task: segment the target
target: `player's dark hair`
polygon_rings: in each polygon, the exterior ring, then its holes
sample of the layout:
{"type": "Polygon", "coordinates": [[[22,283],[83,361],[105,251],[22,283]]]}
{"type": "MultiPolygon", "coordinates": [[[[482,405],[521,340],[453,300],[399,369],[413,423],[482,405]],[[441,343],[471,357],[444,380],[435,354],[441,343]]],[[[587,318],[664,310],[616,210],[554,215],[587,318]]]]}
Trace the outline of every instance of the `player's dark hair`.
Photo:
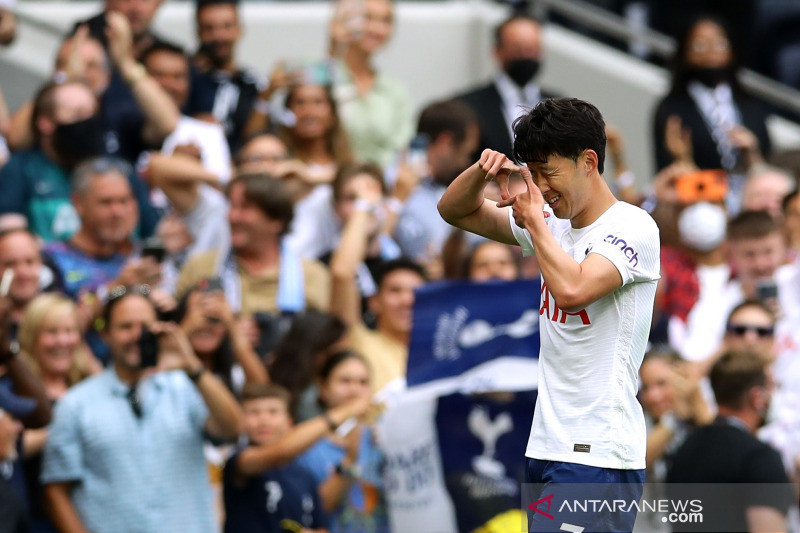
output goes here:
{"type": "Polygon", "coordinates": [[[763,238],[773,233],[780,231],[781,227],[773,218],[770,214],[765,211],[745,210],[729,221],[727,231],[727,237],[729,241],[763,238]]]}
{"type": "Polygon", "coordinates": [[[413,260],[406,258],[399,258],[387,262],[383,264],[375,280],[379,290],[388,276],[395,271],[404,270],[410,271],[420,276],[425,281],[427,281],[427,276],[423,267],[413,260]]]}
{"type": "Polygon", "coordinates": [[[516,13],[507,18],[495,27],[494,32],[494,42],[495,48],[499,48],[505,28],[512,23],[520,21],[524,21],[539,25],[540,25],[539,20],[532,16],[522,13],[516,13]]]}
{"type": "Polygon", "coordinates": [[[446,132],[452,135],[455,144],[460,144],[466,139],[468,130],[470,126],[478,122],[472,109],[465,103],[459,100],[446,100],[428,105],[421,111],[417,130],[419,134],[426,135],[431,142],[435,142],[439,136],[446,132]]]}
{"type": "Polygon", "coordinates": [[[599,110],[593,104],[574,98],[552,98],[543,100],[535,107],[514,121],[513,126],[515,136],[513,152],[514,158],[520,163],[545,163],[550,156],[559,156],[571,159],[576,162],[579,156],[587,149],[592,149],[598,156],[598,172],[602,174],[604,170],[605,148],[606,144],[605,123],[599,110]]]}
{"type": "Polygon", "coordinates": [[[729,350],[721,356],[711,369],[709,377],[716,401],[718,405],[736,409],[742,408],[745,402],[748,391],[754,387],[763,387],[767,384],[766,368],[768,364],[767,360],[756,353],[746,350],[729,350]]]}

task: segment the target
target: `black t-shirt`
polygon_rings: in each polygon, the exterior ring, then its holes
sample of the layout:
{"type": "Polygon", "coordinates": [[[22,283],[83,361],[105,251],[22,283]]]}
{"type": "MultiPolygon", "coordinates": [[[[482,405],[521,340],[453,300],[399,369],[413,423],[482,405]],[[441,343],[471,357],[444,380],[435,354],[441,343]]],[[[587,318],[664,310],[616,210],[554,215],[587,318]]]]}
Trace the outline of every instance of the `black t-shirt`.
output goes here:
{"type": "Polygon", "coordinates": [[[696,429],[675,452],[668,466],[667,481],[667,490],[670,497],[679,500],[701,499],[703,508],[703,524],[672,524],[673,531],[747,531],[746,511],[748,507],[765,506],[774,508],[785,514],[791,506],[796,505],[780,456],[777,451],[728,419],[719,418],[710,425],[696,429]],[[703,484],[707,483],[721,484],[713,490],[703,487],[692,488],[678,487],[672,484],[703,484]]]}
{"type": "Polygon", "coordinates": [[[241,450],[229,459],[224,470],[225,533],[282,533],[288,529],[280,526],[282,520],[290,520],[299,524],[304,528],[315,529],[327,527],[327,520],[322,511],[316,480],[307,470],[293,461],[285,466],[268,470],[257,476],[250,477],[241,485],[236,483],[236,464],[241,450]]]}
{"type": "Polygon", "coordinates": [[[232,75],[226,72],[218,71],[202,72],[193,66],[191,70],[191,91],[185,114],[192,116],[201,113],[210,113],[223,127],[231,151],[234,155],[244,140],[243,135],[252,107],[259,94],[258,81],[255,76],[243,70],[232,75]]]}
{"type": "Polygon", "coordinates": [[[0,475],[0,533],[24,533],[28,531],[30,525],[24,503],[14,487],[0,475]]]}

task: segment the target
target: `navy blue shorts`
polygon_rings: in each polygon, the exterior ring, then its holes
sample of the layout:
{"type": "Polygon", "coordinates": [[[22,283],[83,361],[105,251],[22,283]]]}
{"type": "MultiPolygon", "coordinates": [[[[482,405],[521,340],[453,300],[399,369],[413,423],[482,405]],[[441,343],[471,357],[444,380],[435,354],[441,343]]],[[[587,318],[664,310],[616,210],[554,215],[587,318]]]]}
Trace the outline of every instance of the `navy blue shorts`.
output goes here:
{"type": "Polygon", "coordinates": [[[636,517],[638,504],[641,499],[646,470],[624,470],[594,467],[574,463],[528,459],[526,467],[526,486],[524,492],[525,505],[528,509],[528,532],[555,532],[568,531],[580,533],[632,532],[636,517]]]}

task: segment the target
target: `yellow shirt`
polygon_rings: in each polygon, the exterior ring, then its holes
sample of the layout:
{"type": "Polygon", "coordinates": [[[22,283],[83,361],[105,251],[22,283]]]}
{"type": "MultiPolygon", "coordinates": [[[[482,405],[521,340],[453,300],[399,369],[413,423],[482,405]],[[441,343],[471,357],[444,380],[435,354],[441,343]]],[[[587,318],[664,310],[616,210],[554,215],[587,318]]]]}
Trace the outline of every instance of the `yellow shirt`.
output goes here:
{"type": "Polygon", "coordinates": [[[385,385],[397,378],[405,376],[407,370],[408,348],[403,344],[396,341],[377,331],[371,330],[362,324],[357,324],[350,328],[348,337],[349,343],[353,350],[364,356],[370,365],[372,389],[373,393],[380,391],[385,385]]]}
{"type": "MultiPolygon", "coordinates": [[[[259,273],[250,273],[236,263],[241,285],[241,315],[249,316],[256,312],[278,312],[277,301],[279,271],[278,267],[259,273]]],[[[330,275],[328,270],[320,261],[301,259],[304,277],[305,300],[307,307],[328,312],[330,301],[330,275]]],[[[176,294],[179,298],[188,290],[204,278],[216,276],[217,252],[210,252],[191,257],[181,271],[177,284],[176,294]]]]}

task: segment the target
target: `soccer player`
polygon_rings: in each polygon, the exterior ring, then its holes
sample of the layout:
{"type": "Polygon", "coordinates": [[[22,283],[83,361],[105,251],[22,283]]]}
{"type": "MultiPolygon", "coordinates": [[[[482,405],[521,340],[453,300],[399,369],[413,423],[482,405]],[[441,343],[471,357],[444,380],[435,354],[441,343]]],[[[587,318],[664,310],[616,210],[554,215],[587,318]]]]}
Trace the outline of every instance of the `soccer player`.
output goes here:
{"type": "Polygon", "coordinates": [[[463,172],[448,188],[437,206],[442,216],[449,224],[500,242],[520,245],[525,255],[536,253],[541,270],[539,390],[527,451],[526,481],[544,487],[539,497],[556,496],[529,514],[530,531],[555,531],[565,522],[588,531],[632,531],[637,510],[629,502],[640,499],[645,469],[646,434],[644,416],[637,399],[637,373],[646,347],[660,267],[658,226],[645,211],[616,199],[602,177],[606,139],[602,115],[593,105],[577,99],[546,99],[514,122],[514,158],[528,166],[518,166],[501,153],[485,149],[479,161],[463,172]],[[622,512],[590,512],[568,517],[558,514],[559,500],[574,499],[570,491],[578,484],[602,484],[602,490],[577,492],[590,499],[627,500],[622,512]],[[483,197],[486,184],[494,179],[500,187],[502,199],[498,204],[483,197]],[[525,187],[512,197],[508,182],[512,173],[521,173],[525,187]]]}

